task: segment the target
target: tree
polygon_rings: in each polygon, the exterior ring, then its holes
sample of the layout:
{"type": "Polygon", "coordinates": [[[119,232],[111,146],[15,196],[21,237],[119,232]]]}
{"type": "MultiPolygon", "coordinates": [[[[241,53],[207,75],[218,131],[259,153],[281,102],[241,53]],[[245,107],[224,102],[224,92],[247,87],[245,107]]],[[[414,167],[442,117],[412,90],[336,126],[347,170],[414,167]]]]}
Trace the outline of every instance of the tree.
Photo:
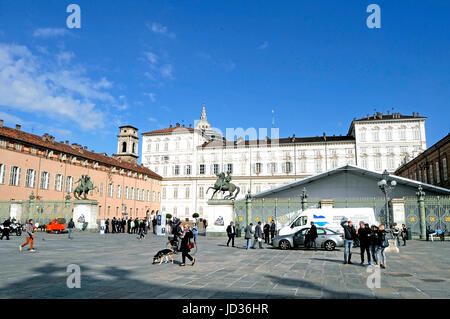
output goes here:
{"type": "Polygon", "coordinates": [[[172,218],[172,215],[168,213],[167,215],[166,213],[166,218],[168,219],[172,218]]]}
{"type": "Polygon", "coordinates": [[[191,216],[196,219],[197,218],[199,217],[199,214],[197,213],[195,213],[191,216]]]}

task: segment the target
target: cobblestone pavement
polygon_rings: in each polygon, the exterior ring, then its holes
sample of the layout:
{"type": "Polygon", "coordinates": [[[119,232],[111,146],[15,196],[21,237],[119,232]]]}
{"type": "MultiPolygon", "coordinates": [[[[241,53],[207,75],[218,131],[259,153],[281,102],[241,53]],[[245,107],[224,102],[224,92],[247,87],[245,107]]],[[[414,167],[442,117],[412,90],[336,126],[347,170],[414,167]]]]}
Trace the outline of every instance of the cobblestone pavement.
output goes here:
{"type": "Polygon", "coordinates": [[[165,247],[166,238],[149,235],[146,240],[138,241],[136,235],[114,234],[75,233],[75,240],[69,240],[65,234],[61,235],[37,233],[35,241],[36,252],[19,251],[18,247],[26,237],[11,236],[11,241],[0,241],[0,298],[215,298],[430,298],[450,298],[450,242],[409,241],[406,247],[400,247],[401,254],[388,253],[388,269],[381,269],[381,288],[367,288],[368,267],[359,265],[360,257],[358,248],[352,256],[353,265],[344,265],[342,248],[333,252],[300,250],[282,251],[268,246],[264,249],[245,250],[243,238],[236,239],[236,248],[226,247],[226,239],[199,237],[198,251],[194,256],[198,262],[192,267],[188,261],[186,267],[179,267],[181,255],[175,255],[175,264],[152,265],[152,256],[159,250],[165,247]],[[66,282],[69,275],[66,271],[68,264],[78,264],[81,268],[81,288],[68,289],[66,282]]]}

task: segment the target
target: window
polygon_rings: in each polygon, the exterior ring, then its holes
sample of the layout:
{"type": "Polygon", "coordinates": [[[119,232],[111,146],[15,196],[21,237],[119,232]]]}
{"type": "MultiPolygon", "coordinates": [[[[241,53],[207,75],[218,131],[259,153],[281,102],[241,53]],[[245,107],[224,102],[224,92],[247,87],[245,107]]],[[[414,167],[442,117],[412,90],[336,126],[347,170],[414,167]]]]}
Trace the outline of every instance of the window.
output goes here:
{"type": "Polygon", "coordinates": [[[50,173],[44,171],[42,172],[41,173],[40,184],[40,188],[45,190],[49,189],[50,173]]]}
{"type": "Polygon", "coordinates": [[[130,191],[131,199],[132,200],[136,199],[135,198],[135,192],[134,187],[131,187],[130,191]]]}
{"type": "Polygon", "coordinates": [[[173,197],[174,199],[178,199],[178,188],[175,187],[173,190],[173,197]]]}
{"type": "Polygon", "coordinates": [[[213,164],[213,174],[215,175],[219,173],[219,164],[213,164]]]}
{"type": "Polygon", "coordinates": [[[107,209],[107,215],[109,218],[110,214],[110,206],[108,206],[107,209]]]}
{"type": "Polygon", "coordinates": [[[156,145],[155,143],[156,149],[154,150],[159,151],[159,143],[156,143],[156,145]]]}
{"type": "Polygon", "coordinates": [[[173,174],[175,175],[179,175],[179,165],[175,165],[173,168],[173,174]]]}
{"type": "Polygon", "coordinates": [[[446,158],[444,158],[442,159],[443,173],[443,177],[444,181],[447,181],[448,179],[447,162],[446,158]]]}
{"type": "Polygon", "coordinates": [[[433,168],[432,164],[429,164],[429,174],[430,184],[434,184],[433,172],[433,168]]]}
{"type": "Polygon", "coordinates": [[[165,143],[164,146],[164,150],[167,151],[168,151],[168,143],[165,143]]]}
{"type": "Polygon", "coordinates": [[[108,197],[112,198],[113,196],[113,184],[109,183],[107,187],[107,191],[108,197]]]}
{"type": "Polygon", "coordinates": [[[373,153],[376,154],[380,153],[380,148],[378,147],[374,147],[373,149],[373,153]]]}
{"type": "Polygon", "coordinates": [[[165,199],[166,199],[166,189],[167,188],[163,187],[162,192],[162,198],[165,199]]]}
{"type": "Polygon", "coordinates": [[[362,168],[363,168],[367,169],[368,167],[368,162],[367,158],[362,158],[361,164],[362,168]]]}
{"type": "Polygon", "coordinates": [[[255,173],[258,174],[262,173],[262,164],[260,163],[255,163],[255,173]]]}
{"type": "Polygon", "coordinates": [[[420,140],[420,131],[419,129],[415,129],[414,132],[414,140],[420,140]]]}
{"type": "Polygon", "coordinates": [[[121,196],[122,187],[123,186],[119,185],[117,187],[116,197],[120,199],[122,195],[121,196]]]}
{"type": "Polygon", "coordinates": [[[5,164],[0,164],[0,184],[4,184],[5,182],[5,176],[6,168],[5,164]]]}
{"type": "Polygon", "coordinates": [[[392,130],[387,130],[386,133],[386,140],[388,141],[392,141],[392,130]]]}
{"type": "Polygon", "coordinates": [[[204,198],[204,190],[203,186],[200,186],[199,189],[199,198],[202,199],[204,198]]]}
{"type": "Polygon", "coordinates": [[[203,174],[201,175],[205,174],[205,166],[204,164],[200,164],[199,167],[199,174],[203,174]]]}
{"type": "Polygon", "coordinates": [[[136,198],[139,202],[140,198],[141,200],[140,195],[140,189],[137,188],[136,191],[136,198]]]}
{"type": "Polygon", "coordinates": [[[300,172],[304,173],[305,171],[306,173],[306,160],[301,160],[300,163],[300,172]]]}
{"type": "Polygon", "coordinates": [[[418,179],[421,183],[422,181],[422,170],[419,169],[418,172],[418,179]]]}
{"type": "Polygon", "coordinates": [[[379,132],[377,131],[373,131],[375,132],[372,132],[373,141],[379,141],[379,132]]]}
{"type": "Polygon", "coordinates": [[[424,183],[428,183],[428,178],[426,169],[425,167],[423,173],[424,183]]]}
{"type": "Polygon", "coordinates": [[[20,182],[21,168],[16,166],[11,166],[10,177],[10,183],[8,183],[12,186],[19,186],[20,184],[20,182]]]}
{"type": "Polygon", "coordinates": [[[185,207],[185,217],[188,218],[189,218],[189,207],[185,207]]]}
{"type": "Polygon", "coordinates": [[[161,202],[161,194],[162,193],[158,192],[158,202],[161,202]]]}
{"type": "Polygon", "coordinates": [[[403,153],[407,153],[408,151],[408,147],[407,146],[403,146],[400,148],[402,154],[403,153]]]}
{"type": "Polygon", "coordinates": [[[367,148],[365,147],[361,147],[360,150],[361,153],[367,153],[367,148]]]}
{"type": "Polygon", "coordinates": [[[191,175],[191,165],[186,165],[185,170],[185,174],[187,175],[191,175]]]}
{"type": "Polygon", "coordinates": [[[381,159],[379,158],[375,158],[374,162],[375,170],[379,170],[377,171],[381,170],[381,159]]]}
{"type": "Polygon", "coordinates": [[[321,172],[322,170],[322,161],[320,160],[316,160],[315,162],[315,166],[316,172],[321,172]]]}
{"type": "Polygon", "coordinates": [[[152,199],[153,197],[153,202],[157,201],[156,200],[156,192],[153,191],[152,196],[153,194],[152,199]]]}
{"type": "Polygon", "coordinates": [[[26,180],[25,187],[34,188],[35,186],[36,174],[36,170],[32,169],[27,169],[26,176],[26,180]]]}
{"type": "Polygon", "coordinates": [[[147,145],[147,152],[150,152],[151,150],[151,145],[149,142],[147,145]]]}
{"type": "Polygon", "coordinates": [[[186,187],[185,192],[185,198],[188,199],[190,198],[190,187],[186,187]]]}
{"type": "Polygon", "coordinates": [[[271,174],[275,174],[277,171],[277,163],[273,162],[271,163],[269,163],[268,166],[269,169],[268,170],[271,174]]]}
{"type": "Polygon", "coordinates": [[[439,166],[439,162],[435,162],[436,178],[436,183],[440,183],[440,175],[439,166]]]}
{"type": "Polygon", "coordinates": [[[256,193],[260,193],[261,191],[261,187],[262,186],[258,185],[256,187],[256,193]]]}
{"type": "Polygon", "coordinates": [[[394,158],[388,158],[388,167],[389,169],[393,169],[396,167],[394,167],[395,165],[394,158]]]}
{"type": "Polygon", "coordinates": [[[290,162],[286,162],[284,166],[285,168],[285,173],[291,173],[292,171],[292,163],[290,162]]]}
{"type": "Polygon", "coordinates": [[[300,217],[293,223],[294,227],[303,226],[307,224],[307,216],[302,216],[300,217]]]}
{"type": "Polygon", "coordinates": [[[332,168],[336,168],[338,165],[338,161],[336,159],[332,159],[331,164],[332,168]]]}
{"type": "MultiPolygon", "coordinates": [[[[68,193],[72,193],[73,191],[73,177],[71,176],[67,176],[66,179],[65,191],[68,193]]],[[[100,193],[101,197],[103,193],[103,183],[101,183],[100,193]]]]}
{"type": "Polygon", "coordinates": [[[365,142],[366,140],[366,136],[365,132],[361,132],[360,134],[360,138],[362,142],[365,142]]]}
{"type": "Polygon", "coordinates": [[[56,174],[55,177],[55,190],[58,191],[62,191],[63,185],[63,176],[60,174],[56,174]]]}
{"type": "Polygon", "coordinates": [[[232,163],[228,163],[227,165],[226,163],[226,172],[230,173],[231,175],[233,172],[233,165],[232,163]]]}
{"type": "Polygon", "coordinates": [[[177,216],[177,207],[173,207],[173,215],[176,216],[177,216]]]}
{"type": "Polygon", "coordinates": [[[406,131],[405,129],[401,129],[399,133],[400,136],[400,140],[406,140],[406,131]]]}

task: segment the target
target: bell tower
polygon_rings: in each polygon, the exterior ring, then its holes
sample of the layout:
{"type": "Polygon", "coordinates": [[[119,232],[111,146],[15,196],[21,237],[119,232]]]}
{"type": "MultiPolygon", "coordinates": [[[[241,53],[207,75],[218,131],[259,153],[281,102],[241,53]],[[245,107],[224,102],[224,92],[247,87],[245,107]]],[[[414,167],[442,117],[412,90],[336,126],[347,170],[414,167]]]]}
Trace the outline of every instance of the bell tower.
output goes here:
{"type": "Polygon", "coordinates": [[[138,146],[139,144],[138,129],[130,125],[129,125],[119,127],[120,131],[118,138],[118,142],[117,153],[112,156],[117,159],[118,159],[132,163],[137,163],[138,157],[138,146]]]}

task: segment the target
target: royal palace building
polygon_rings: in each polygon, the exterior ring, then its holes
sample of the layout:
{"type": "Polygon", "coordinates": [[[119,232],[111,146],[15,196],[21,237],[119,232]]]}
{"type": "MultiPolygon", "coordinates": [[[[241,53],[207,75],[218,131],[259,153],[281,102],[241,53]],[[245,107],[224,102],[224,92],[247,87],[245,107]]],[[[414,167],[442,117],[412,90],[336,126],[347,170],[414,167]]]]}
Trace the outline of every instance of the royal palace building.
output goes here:
{"type": "Polygon", "coordinates": [[[200,120],[195,123],[194,127],[177,124],[167,128],[143,133],[142,156],[142,164],[163,177],[161,209],[183,219],[192,217],[192,213],[198,213],[201,218],[212,191],[207,192],[207,188],[214,185],[217,173],[229,171],[232,175],[232,182],[240,188],[237,198],[243,198],[248,191],[254,194],[348,164],[377,172],[388,171],[393,172],[403,163],[416,156],[426,149],[425,122],[426,118],[416,113],[410,115],[377,113],[358,119],[354,118],[346,135],[329,136],[324,133],[320,136],[306,137],[293,136],[282,138],[270,138],[262,135],[255,139],[238,136],[234,139],[227,139],[211,127],[207,119],[205,106],[203,105],[200,120]]]}
{"type": "Polygon", "coordinates": [[[65,200],[68,195],[74,200],[73,192],[82,175],[88,175],[95,186],[90,192],[89,199],[98,201],[98,219],[103,219],[115,217],[143,218],[157,212],[160,208],[161,202],[161,185],[162,177],[146,167],[137,164],[138,155],[138,138],[137,129],[131,126],[121,126],[118,138],[118,152],[112,156],[102,153],[97,153],[75,143],[71,144],[67,141],[63,142],[56,142],[53,136],[46,134],[39,136],[22,131],[19,124],[14,128],[6,127],[0,120],[0,200],[27,200],[32,195],[38,200],[65,200]]]}

